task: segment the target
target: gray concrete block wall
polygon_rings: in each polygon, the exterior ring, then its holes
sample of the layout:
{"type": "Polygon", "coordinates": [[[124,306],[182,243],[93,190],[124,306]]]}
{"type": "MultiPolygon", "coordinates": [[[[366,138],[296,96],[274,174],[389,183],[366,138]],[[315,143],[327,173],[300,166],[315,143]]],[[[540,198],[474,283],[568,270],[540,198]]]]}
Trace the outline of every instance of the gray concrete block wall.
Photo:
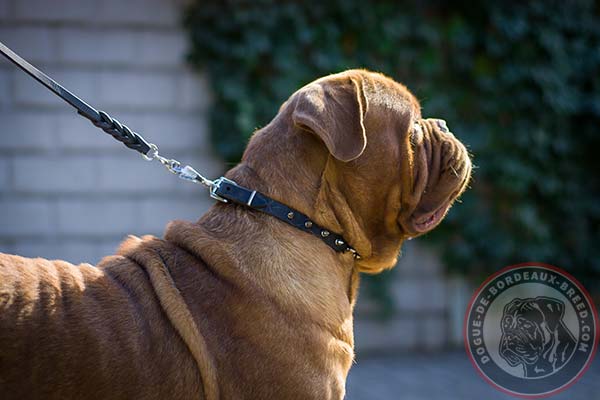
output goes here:
{"type": "Polygon", "coordinates": [[[390,354],[390,352],[419,351],[429,352],[462,346],[462,326],[465,310],[473,289],[460,277],[450,277],[445,271],[444,267],[435,251],[423,245],[422,240],[417,239],[404,243],[401,256],[391,277],[391,292],[394,302],[394,311],[389,319],[383,320],[374,317],[375,304],[364,295],[360,296],[355,314],[355,337],[358,354],[390,354]]]}
{"type": "MultiPolygon", "coordinates": [[[[174,219],[196,220],[212,203],[201,187],[180,180],[156,163],[149,163],[92,125],[36,82],[2,58],[0,62],[0,251],[34,257],[59,258],[74,262],[96,262],[104,255],[113,253],[121,240],[128,234],[161,234],[168,221],[174,219]]],[[[219,176],[225,168],[208,148],[206,111],[210,98],[206,79],[185,66],[186,38],[179,24],[184,2],[172,0],[143,0],[127,1],[105,0],[0,0],[0,40],[93,106],[102,109],[158,145],[164,154],[190,164],[210,177],[219,176]]]]}

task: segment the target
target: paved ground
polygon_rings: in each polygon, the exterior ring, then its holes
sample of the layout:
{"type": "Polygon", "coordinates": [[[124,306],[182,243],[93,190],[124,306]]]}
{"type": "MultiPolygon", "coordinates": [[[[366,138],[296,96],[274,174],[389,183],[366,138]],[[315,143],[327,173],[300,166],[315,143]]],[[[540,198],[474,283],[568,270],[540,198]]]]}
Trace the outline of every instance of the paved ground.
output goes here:
{"type": "MultiPolygon", "coordinates": [[[[347,383],[347,393],[346,400],[460,400],[478,400],[515,399],[492,388],[476,373],[463,351],[433,355],[403,355],[393,358],[359,359],[350,372],[347,383]]],[[[563,392],[549,398],[559,400],[589,400],[600,399],[600,359],[596,358],[589,369],[579,381],[563,392]]]]}

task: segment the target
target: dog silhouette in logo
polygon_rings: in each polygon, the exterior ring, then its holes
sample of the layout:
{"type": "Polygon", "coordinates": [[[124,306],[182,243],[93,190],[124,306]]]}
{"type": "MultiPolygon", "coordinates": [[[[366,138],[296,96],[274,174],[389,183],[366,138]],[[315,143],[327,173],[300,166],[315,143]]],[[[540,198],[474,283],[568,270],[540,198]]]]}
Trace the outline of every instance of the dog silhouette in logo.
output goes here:
{"type": "Polygon", "coordinates": [[[566,305],[561,300],[543,296],[533,298],[515,298],[504,307],[501,323],[502,336],[500,343],[500,356],[512,367],[522,364],[525,378],[532,378],[541,377],[551,374],[559,369],[568,361],[576,346],[576,341],[563,320],[566,305]]]}

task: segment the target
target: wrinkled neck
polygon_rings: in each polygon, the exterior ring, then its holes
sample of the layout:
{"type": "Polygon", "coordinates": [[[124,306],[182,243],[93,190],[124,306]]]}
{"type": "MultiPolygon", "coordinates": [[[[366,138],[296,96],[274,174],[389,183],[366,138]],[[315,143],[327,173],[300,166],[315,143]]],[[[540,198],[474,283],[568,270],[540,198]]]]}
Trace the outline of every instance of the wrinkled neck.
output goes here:
{"type": "MultiPolygon", "coordinates": [[[[357,216],[355,208],[361,205],[352,204],[347,192],[352,189],[344,186],[345,181],[351,180],[341,174],[339,163],[329,154],[324,145],[309,132],[297,128],[279,125],[276,118],[273,123],[254,134],[240,164],[227,173],[227,177],[250,189],[256,190],[306,215],[322,227],[332,232],[342,235],[346,242],[367,258],[373,253],[373,246],[369,238],[373,236],[369,224],[377,218],[361,218],[357,216]]],[[[358,210],[365,215],[381,211],[380,206],[358,210]]],[[[325,246],[321,242],[317,247],[325,246]]]]}
{"type": "MultiPolygon", "coordinates": [[[[341,226],[336,214],[348,215],[347,209],[340,213],[334,211],[333,207],[347,207],[346,202],[339,202],[329,196],[325,175],[331,172],[332,161],[324,145],[309,132],[283,124],[276,118],[273,122],[253,135],[241,163],[225,175],[241,185],[260,192],[306,215],[319,225],[333,232],[343,234],[357,230],[341,226]]],[[[261,282],[272,281],[272,285],[280,287],[291,279],[295,280],[293,286],[300,289],[296,295],[300,300],[311,294],[321,296],[313,289],[321,286],[319,280],[343,282],[340,287],[337,283],[334,291],[343,295],[351,308],[354,302],[356,289],[351,288],[350,277],[356,267],[351,253],[336,253],[319,238],[288,225],[271,216],[236,205],[218,205],[218,213],[213,216],[206,216],[200,221],[207,230],[219,231],[224,223],[228,225],[227,232],[233,232],[233,236],[226,238],[234,243],[248,240],[248,231],[252,232],[252,245],[239,250],[242,264],[245,259],[256,260],[263,278],[261,282]],[[221,221],[219,213],[228,213],[228,221],[221,221]],[[273,265],[272,259],[281,261],[281,265],[273,265]],[[270,267],[277,267],[273,272],[270,267]]]]}

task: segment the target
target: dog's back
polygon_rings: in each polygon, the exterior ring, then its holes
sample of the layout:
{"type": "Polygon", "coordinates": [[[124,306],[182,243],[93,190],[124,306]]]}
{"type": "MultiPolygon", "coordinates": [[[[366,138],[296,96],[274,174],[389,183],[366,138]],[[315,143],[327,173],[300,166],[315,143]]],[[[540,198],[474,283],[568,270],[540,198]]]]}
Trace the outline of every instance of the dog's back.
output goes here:
{"type": "Polygon", "coordinates": [[[88,264],[74,265],[61,261],[51,261],[0,254],[0,391],[2,399],[65,398],[133,398],[156,399],[173,397],[186,398],[184,393],[197,399],[201,394],[195,365],[184,344],[166,318],[142,266],[124,257],[110,257],[98,268],[88,264]],[[184,387],[198,389],[182,391],[184,387]]]}

